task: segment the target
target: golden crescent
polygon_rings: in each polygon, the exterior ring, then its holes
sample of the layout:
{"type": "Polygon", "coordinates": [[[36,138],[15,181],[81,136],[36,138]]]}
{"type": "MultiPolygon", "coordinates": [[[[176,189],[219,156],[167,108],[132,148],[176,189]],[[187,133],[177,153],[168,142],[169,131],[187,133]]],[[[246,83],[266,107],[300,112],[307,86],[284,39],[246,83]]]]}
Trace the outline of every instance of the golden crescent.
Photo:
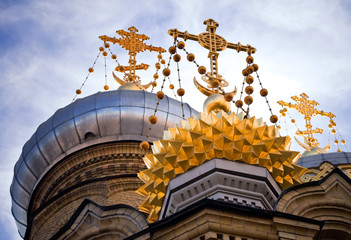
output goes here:
{"type": "Polygon", "coordinates": [[[216,92],[213,91],[204,87],[199,83],[197,81],[195,77],[194,78],[194,84],[198,90],[202,93],[207,96],[210,96],[216,93],[216,92]]]}
{"type": "Polygon", "coordinates": [[[141,89],[142,87],[144,91],[145,90],[149,88],[152,84],[152,82],[149,83],[144,85],[141,85],[141,89]]]}
{"type": "Polygon", "coordinates": [[[113,73],[115,72],[112,72],[114,79],[121,85],[127,84],[126,83],[126,82],[119,78],[113,73]]]}
{"type": "Polygon", "coordinates": [[[295,137],[294,137],[297,143],[302,147],[308,151],[311,151],[311,148],[305,144],[301,142],[295,137]]]}
{"type": "Polygon", "coordinates": [[[228,94],[232,94],[233,96],[236,95],[237,91],[237,87],[235,85],[235,89],[231,92],[227,93],[228,94]]]}

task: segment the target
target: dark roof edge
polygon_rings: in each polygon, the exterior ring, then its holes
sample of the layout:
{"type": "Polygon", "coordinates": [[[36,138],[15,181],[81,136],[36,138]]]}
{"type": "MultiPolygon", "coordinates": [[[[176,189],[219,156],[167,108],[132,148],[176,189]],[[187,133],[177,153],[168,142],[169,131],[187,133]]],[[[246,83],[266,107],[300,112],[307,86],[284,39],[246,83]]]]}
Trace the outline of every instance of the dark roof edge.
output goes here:
{"type": "Polygon", "coordinates": [[[282,217],[292,219],[309,223],[319,225],[320,229],[324,226],[324,222],[281,212],[266,210],[239,205],[222,201],[204,198],[196,202],[183,209],[178,212],[163,219],[155,222],[149,225],[149,227],[129,237],[125,238],[125,240],[130,240],[135,239],[147,233],[153,234],[157,230],[172,223],[177,222],[183,220],[185,216],[188,216],[195,212],[199,211],[206,208],[215,209],[225,210],[229,211],[242,213],[248,215],[252,215],[267,218],[278,217],[282,217]]]}

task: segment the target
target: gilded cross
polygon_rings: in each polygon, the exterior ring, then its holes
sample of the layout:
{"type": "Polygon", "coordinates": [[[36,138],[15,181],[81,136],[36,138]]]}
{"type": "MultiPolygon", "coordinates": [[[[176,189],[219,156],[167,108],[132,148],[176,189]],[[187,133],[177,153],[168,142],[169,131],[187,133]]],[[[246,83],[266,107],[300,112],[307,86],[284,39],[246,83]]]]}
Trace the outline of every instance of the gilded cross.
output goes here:
{"type": "MultiPolygon", "coordinates": [[[[149,65],[143,63],[138,65],[137,64],[136,57],[137,53],[142,52],[146,50],[162,53],[166,51],[160,47],[155,47],[151,45],[147,45],[144,41],[149,39],[149,37],[143,34],[138,34],[138,29],[133,26],[128,28],[129,32],[122,30],[115,31],[121,36],[121,38],[111,37],[105,35],[98,37],[105,42],[110,42],[114,44],[116,43],[120,45],[127,50],[130,57],[129,60],[129,66],[121,66],[117,68],[119,72],[124,72],[128,76],[126,79],[127,82],[136,82],[138,77],[135,73],[136,70],[148,70],[149,65]]],[[[120,78],[119,83],[123,82],[120,78]]]]}
{"type": "MultiPolygon", "coordinates": [[[[225,87],[229,85],[222,77],[219,73],[218,58],[219,52],[224,50],[227,48],[236,50],[238,52],[242,51],[250,53],[255,53],[256,49],[249,45],[244,46],[240,44],[240,42],[236,44],[227,42],[224,38],[216,34],[216,30],[219,25],[217,22],[212,19],[204,20],[204,25],[206,25],[206,32],[202,33],[198,35],[191,34],[186,31],[184,32],[179,31],[176,29],[169,29],[168,34],[175,38],[180,37],[184,39],[185,41],[189,39],[190,40],[197,41],[200,45],[209,50],[208,58],[210,59],[210,69],[211,71],[207,73],[209,79],[201,78],[211,86],[211,82],[216,80],[220,83],[215,92],[218,92],[218,87],[225,87]]],[[[198,82],[194,79],[196,86],[198,82]]]]}
{"type": "Polygon", "coordinates": [[[315,107],[319,105],[319,103],[313,100],[308,100],[309,96],[303,92],[300,97],[296,96],[291,97],[297,104],[288,103],[283,101],[277,101],[283,107],[285,106],[289,108],[293,108],[303,115],[306,123],[306,130],[300,131],[299,129],[296,133],[296,135],[303,136],[307,146],[303,146],[299,143],[302,147],[306,148],[312,148],[320,146],[318,140],[313,137],[313,134],[321,134],[324,130],[319,128],[312,129],[311,118],[317,115],[330,117],[334,119],[335,115],[331,113],[318,110],[315,107]]]}

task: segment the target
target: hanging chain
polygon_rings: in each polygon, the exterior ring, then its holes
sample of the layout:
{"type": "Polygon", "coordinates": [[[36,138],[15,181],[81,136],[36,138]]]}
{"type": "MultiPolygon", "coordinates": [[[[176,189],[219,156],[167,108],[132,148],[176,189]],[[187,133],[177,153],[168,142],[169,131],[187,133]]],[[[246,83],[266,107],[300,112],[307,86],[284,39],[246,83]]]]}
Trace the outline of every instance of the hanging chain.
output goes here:
{"type": "Polygon", "coordinates": [[[90,75],[94,70],[94,67],[101,53],[101,52],[100,50],[91,68],[89,68],[89,71],[85,79],[79,89],[76,90],[76,94],[72,100],[72,102],[74,102],[79,94],[81,94],[82,91],[81,91],[83,87],[88,79],[90,75]]]}

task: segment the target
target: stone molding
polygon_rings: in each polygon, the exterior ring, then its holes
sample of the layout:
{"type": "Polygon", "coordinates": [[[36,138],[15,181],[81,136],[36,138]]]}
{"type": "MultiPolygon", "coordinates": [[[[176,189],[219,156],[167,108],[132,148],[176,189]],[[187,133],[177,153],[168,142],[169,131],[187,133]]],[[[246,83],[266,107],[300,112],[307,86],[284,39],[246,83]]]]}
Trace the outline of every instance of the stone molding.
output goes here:
{"type": "Polygon", "coordinates": [[[272,210],[275,203],[281,191],[280,187],[274,180],[266,168],[239,162],[235,162],[224,159],[219,159],[215,158],[199,166],[194,168],[170,181],[167,189],[160,216],[160,220],[188,206],[201,199],[206,198],[224,201],[240,205],[263,209],[272,210]]]}

